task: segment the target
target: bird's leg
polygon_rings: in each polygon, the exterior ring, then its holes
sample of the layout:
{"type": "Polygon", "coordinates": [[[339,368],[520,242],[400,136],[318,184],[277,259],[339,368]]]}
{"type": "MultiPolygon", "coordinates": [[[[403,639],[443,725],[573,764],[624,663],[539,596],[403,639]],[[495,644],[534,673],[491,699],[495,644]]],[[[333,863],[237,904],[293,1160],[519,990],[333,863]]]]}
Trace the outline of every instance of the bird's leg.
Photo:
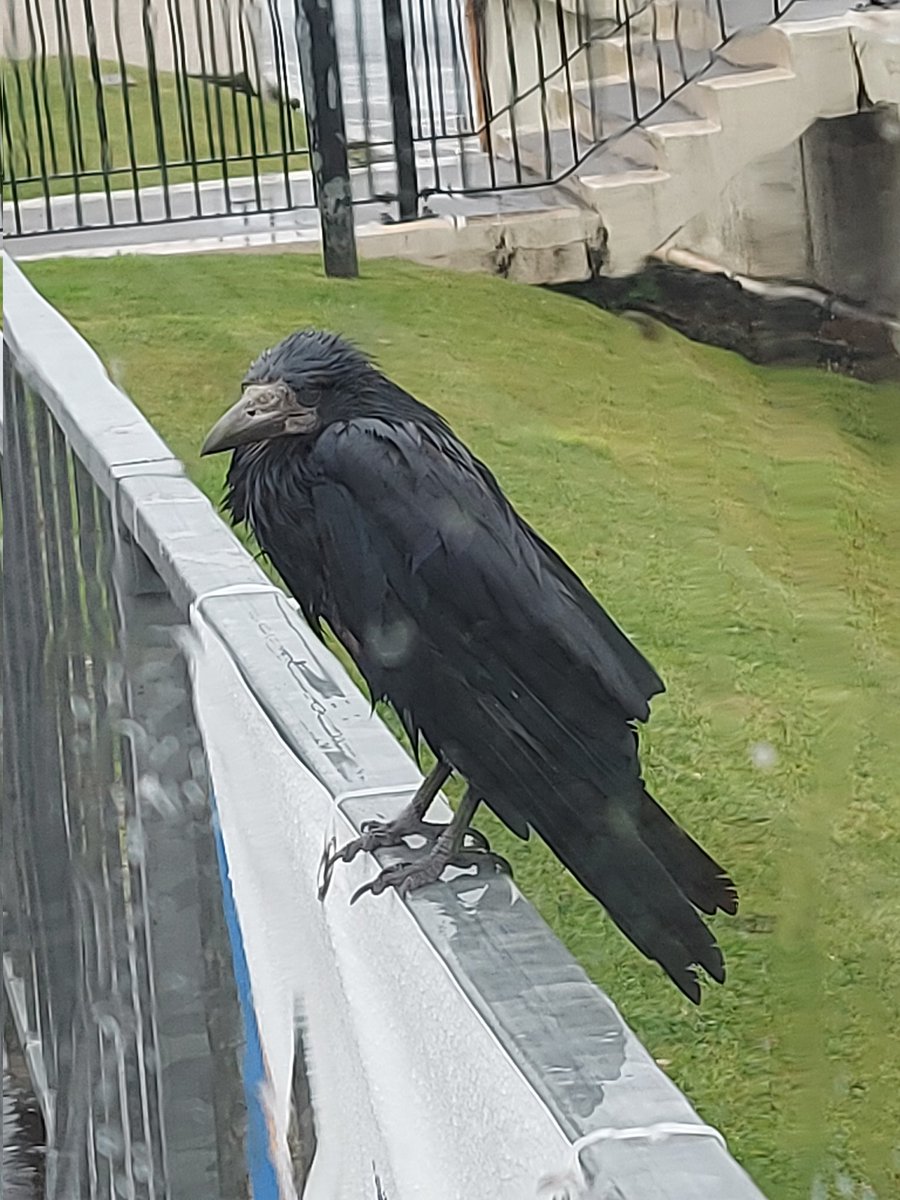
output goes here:
{"type": "Polygon", "coordinates": [[[480,857],[487,855],[497,867],[509,873],[509,865],[502,859],[486,850],[486,840],[481,838],[485,848],[477,851],[463,851],[466,837],[474,832],[468,827],[481,800],[468,788],[450,823],[445,826],[426,854],[414,863],[392,863],[371,881],[357,890],[351,899],[352,904],[366,892],[377,895],[392,886],[402,895],[439,879],[446,867],[458,861],[470,866],[476,855],[480,857]]]}
{"type": "MultiPolygon", "coordinates": [[[[433,830],[443,828],[424,821],[424,816],[440,790],[451,774],[451,767],[439,759],[433,769],[420,786],[409,805],[391,822],[367,821],[361,827],[363,838],[356,840],[362,843],[349,857],[345,854],[339,855],[348,863],[360,849],[370,850],[376,848],[401,844],[404,838],[413,834],[420,834],[426,838],[436,836],[433,830]]],[[[345,850],[357,844],[352,842],[345,850]]]]}
{"type": "Polygon", "coordinates": [[[432,840],[447,826],[424,822],[423,817],[451,773],[451,767],[439,759],[435,766],[422,783],[410,803],[394,820],[389,822],[371,821],[364,823],[361,828],[361,836],[351,841],[325,858],[322,868],[322,884],[319,891],[319,898],[323,900],[327,891],[334,866],[338,861],[350,862],[362,851],[370,852],[378,848],[401,845],[405,837],[417,834],[432,840]]]}

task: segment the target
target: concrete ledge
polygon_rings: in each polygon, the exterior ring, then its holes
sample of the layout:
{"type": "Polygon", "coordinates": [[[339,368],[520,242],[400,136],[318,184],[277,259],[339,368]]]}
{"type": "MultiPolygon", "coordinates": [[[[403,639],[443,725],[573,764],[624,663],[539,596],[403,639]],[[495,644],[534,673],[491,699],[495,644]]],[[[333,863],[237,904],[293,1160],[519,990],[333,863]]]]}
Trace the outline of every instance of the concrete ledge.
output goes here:
{"type": "MultiPolygon", "coordinates": [[[[438,217],[391,225],[368,224],[357,228],[358,253],[361,259],[401,258],[429,266],[500,275],[525,284],[549,284],[589,278],[592,259],[604,242],[603,222],[591,209],[574,207],[483,216],[467,220],[438,217]]],[[[237,234],[220,237],[77,249],[28,255],[27,244],[21,244],[15,259],[25,262],[48,257],[114,257],[125,255],[191,254],[221,251],[262,253],[291,251],[317,254],[322,251],[319,237],[286,230],[248,234],[237,234]]]]}
{"type": "Polygon", "coordinates": [[[402,257],[425,265],[500,275],[521,283],[540,284],[589,278],[591,271],[591,254],[602,244],[603,230],[597,214],[575,208],[480,218],[451,226],[445,221],[419,221],[406,226],[388,226],[376,231],[361,231],[359,246],[363,258],[402,257]]]}
{"type": "MultiPolygon", "coordinates": [[[[405,258],[424,265],[503,276],[520,283],[558,283],[589,278],[592,259],[605,237],[600,218],[591,210],[571,208],[475,217],[468,221],[461,218],[435,217],[398,224],[366,224],[355,230],[360,258],[405,258]]],[[[162,241],[139,245],[106,246],[30,255],[26,244],[18,245],[17,261],[26,263],[37,258],[113,258],[125,254],[203,254],[222,250],[258,253],[291,251],[320,254],[320,241],[317,235],[303,235],[290,230],[273,230],[269,233],[227,235],[222,238],[202,238],[176,242],[162,241]]]]}
{"type": "Polygon", "coordinates": [[[866,95],[873,104],[883,103],[900,104],[900,11],[884,12],[856,12],[849,14],[850,34],[857,66],[861,76],[866,95]]]}
{"type": "Polygon", "coordinates": [[[4,338],[26,383],[41,395],[75,452],[106,495],[113,497],[116,477],[137,469],[144,473],[161,470],[181,474],[181,464],[110,378],[103,363],[86,342],[79,338],[76,361],[72,357],[72,327],[31,285],[3,253],[3,290],[4,338]]]}

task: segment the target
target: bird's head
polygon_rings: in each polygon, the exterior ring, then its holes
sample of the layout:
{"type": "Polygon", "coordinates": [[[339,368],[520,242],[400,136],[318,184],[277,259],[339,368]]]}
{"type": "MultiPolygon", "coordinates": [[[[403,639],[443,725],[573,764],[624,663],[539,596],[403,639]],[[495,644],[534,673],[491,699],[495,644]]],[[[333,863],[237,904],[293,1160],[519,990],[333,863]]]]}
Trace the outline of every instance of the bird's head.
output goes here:
{"type": "Polygon", "coordinates": [[[316,330],[304,330],[289,335],[274,347],[263,352],[251,365],[245,377],[241,397],[212,427],[200,449],[203,456],[287,436],[312,436],[325,425],[348,414],[346,410],[365,389],[380,378],[363,353],[336,335],[316,330]]]}

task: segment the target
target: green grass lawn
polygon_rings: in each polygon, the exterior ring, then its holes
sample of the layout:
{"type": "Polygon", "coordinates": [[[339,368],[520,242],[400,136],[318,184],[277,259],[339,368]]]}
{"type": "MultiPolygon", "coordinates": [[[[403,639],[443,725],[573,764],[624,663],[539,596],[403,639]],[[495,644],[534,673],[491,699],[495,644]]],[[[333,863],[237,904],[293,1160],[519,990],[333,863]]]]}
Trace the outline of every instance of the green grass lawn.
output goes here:
{"type": "Polygon", "coordinates": [[[657,340],[576,300],[487,278],[438,274],[399,264],[368,265],[360,282],[326,281],[316,263],[302,256],[238,256],[42,262],[26,267],[33,280],[79,327],[209,494],[219,499],[225,461],[198,459],[197,449],[212,420],[236,397],[244,368],[257,352],[299,325],[322,325],[355,337],[403,385],[439,410],[492,467],[518,507],[576,568],[660,670],[670,690],[656,701],[643,752],[653,793],[733,872],[741,891],[741,916],[716,922],[730,967],[727,987],[711,989],[697,1011],[618,932],[540,844],[519,842],[485,819],[493,845],[512,860],[521,886],[708,1121],[723,1130],[734,1153],[773,1200],[887,1200],[900,1194],[900,749],[900,526],[897,483],[900,440],[900,389],[876,389],[825,373],[763,369],[663,331],[657,340]],[[771,747],[772,766],[753,765],[757,746],[771,747]]]}
{"type": "MultiPolygon", "coordinates": [[[[145,68],[127,67],[128,88],[107,81],[96,88],[88,59],[73,59],[71,77],[64,72],[61,60],[50,58],[45,65],[2,61],[0,68],[13,148],[5,144],[4,201],[13,198],[9,175],[14,174],[20,201],[46,194],[41,173],[48,173],[50,195],[71,194],[73,165],[77,168],[80,192],[117,190],[141,187],[163,183],[162,162],[170,164],[165,177],[170,184],[223,178],[223,157],[229,179],[253,174],[252,153],[258,155],[260,173],[299,169],[307,167],[305,124],[303,114],[273,100],[262,101],[193,79],[181,82],[170,72],[158,72],[155,97],[145,68]],[[108,131],[105,141],[100,137],[100,108],[108,131]]],[[[101,65],[101,79],[119,78],[119,65],[105,60],[101,65]]]]}

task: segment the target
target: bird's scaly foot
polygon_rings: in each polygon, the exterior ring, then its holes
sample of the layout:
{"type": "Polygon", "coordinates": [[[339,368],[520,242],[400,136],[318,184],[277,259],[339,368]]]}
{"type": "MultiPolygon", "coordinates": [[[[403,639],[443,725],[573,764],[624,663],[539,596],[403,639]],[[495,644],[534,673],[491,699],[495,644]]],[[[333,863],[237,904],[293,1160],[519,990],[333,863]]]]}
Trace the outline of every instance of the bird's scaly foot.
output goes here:
{"type": "Polygon", "coordinates": [[[450,775],[451,767],[439,760],[417,790],[410,803],[391,822],[369,821],[361,825],[362,836],[350,842],[332,855],[324,864],[325,876],[329,877],[334,864],[339,860],[350,862],[361,851],[371,852],[378,848],[401,845],[406,837],[414,835],[422,836],[426,840],[437,840],[445,827],[424,820],[424,816],[441,787],[450,775]]]}
{"type": "Polygon", "coordinates": [[[385,822],[374,820],[363,823],[361,827],[361,836],[351,841],[335,852],[330,861],[330,866],[339,860],[349,863],[361,852],[370,853],[376,849],[402,845],[407,837],[418,835],[428,840],[434,840],[439,834],[439,829],[425,822],[405,819],[402,816],[395,821],[385,822]]]}
{"type": "MultiPolygon", "coordinates": [[[[512,870],[507,860],[487,849],[487,840],[480,834],[476,834],[478,841],[484,844],[478,848],[454,851],[437,844],[424,856],[416,862],[401,862],[393,863],[383,869],[378,876],[358,889],[351,898],[351,905],[367,892],[377,896],[392,886],[402,897],[412,891],[439,880],[447,866],[465,868],[473,865],[480,867],[489,863],[496,871],[512,876],[512,870]]],[[[466,836],[477,832],[469,829],[466,836]]]]}
{"type": "MultiPolygon", "coordinates": [[[[329,855],[327,848],[320,868],[321,884],[319,890],[319,899],[323,900],[328,890],[335,865],[340,861],[349,863],[361,852],[370,853],[377,849],[402,845],[407,837],[420,836],[429,842],[435,842],[447,828],[445,824],[425,821],[410,816],[409,812],[405,812],[391,822],[367,821],[361,827],[361,836],[352,840],[329,855]]],[[[469,848],[480,851],[488,851],[488,840],[477,830],[470,828],[465,831],[465,845],[469,848]]]]}
{"type": "Polygon", "coordinates": [[[319,890],[319,900],[323,900],[327,892],[335,864],[340,861],[350,863],[361,851],[370,853],[376,849],[402,845],[407,836],[419,835],[428,840],[435,840],[443,827],[421,821],[408,809],[391,822],[374,821],[365,822],[361,827],[361,835],[329,854],[327,846],[320,869],[321,884],[319,890]]]}

